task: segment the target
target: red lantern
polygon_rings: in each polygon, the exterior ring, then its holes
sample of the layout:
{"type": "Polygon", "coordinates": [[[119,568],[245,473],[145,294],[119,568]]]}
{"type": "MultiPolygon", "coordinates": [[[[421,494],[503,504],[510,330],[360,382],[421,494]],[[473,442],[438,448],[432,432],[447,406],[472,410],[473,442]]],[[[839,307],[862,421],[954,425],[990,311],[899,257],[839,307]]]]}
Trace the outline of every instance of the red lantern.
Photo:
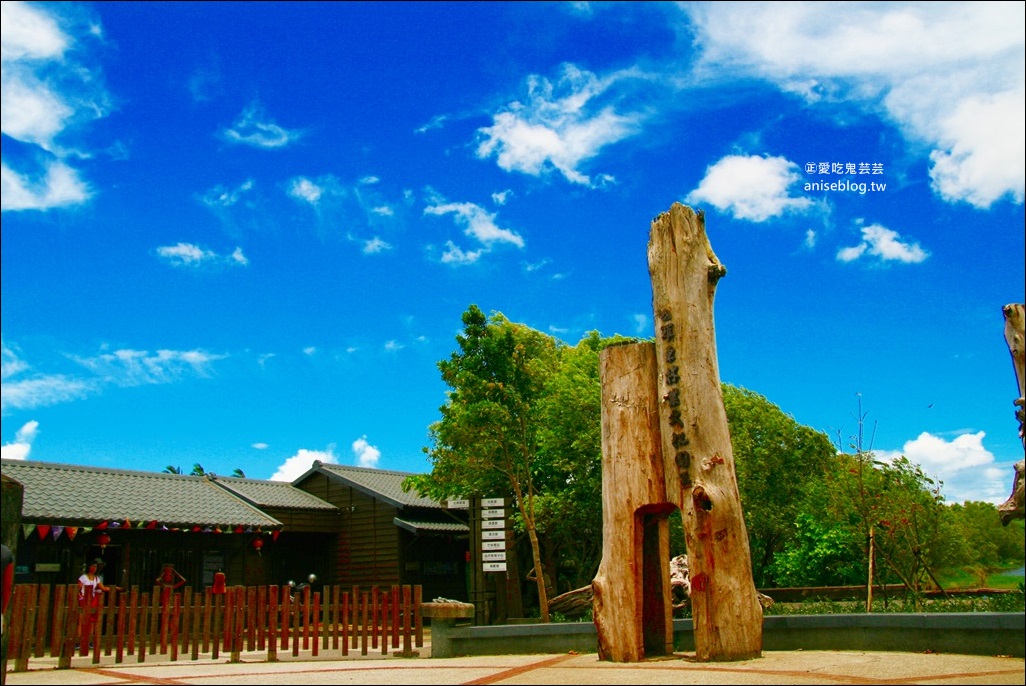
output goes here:
{"type": "Polygon", "coordinates": [[[111,541],[110,535],[105,532],[101,532],[97,537],[96,542],[100,547],[101,551],[104,551],[106,547],[111,541]]]}
{"type": "Polygon", "coordinates": [[[256,550],[257,554],[261,554],[262,546],[263,548],[264,543],[263,539],[258,537],[253,540],[251,545],[256,550]]]}

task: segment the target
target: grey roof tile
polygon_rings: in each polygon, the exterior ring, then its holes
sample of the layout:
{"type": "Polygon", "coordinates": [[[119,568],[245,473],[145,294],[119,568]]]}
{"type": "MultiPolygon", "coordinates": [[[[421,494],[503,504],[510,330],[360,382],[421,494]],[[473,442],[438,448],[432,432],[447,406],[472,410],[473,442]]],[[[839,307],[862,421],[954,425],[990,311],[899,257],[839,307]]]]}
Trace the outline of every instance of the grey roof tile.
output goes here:
{"type": "Polygon", "coordinates": [[[258,507],[271,507],[312,510],[322,510],[337,511],[337,507],[287,482],[218,476],[211,478],[215,483],[237,494],[258,507]]]}
{"type": "Polygon", "coordinates": [[[431,498],[421,497],[416,491],[404,492],[401,486],[404,478],[417,475],[413,473],[322,463],[318,461],[314,463],[314,470],[319,469],[331,476],[335,477],[364,492],[381,499],[397,507],[443,508],[444,504],[431,498]]]}
{"type": "Polygon", "coordinates": [[[250,526],[274,529],[282,527],[282,523],[216,485],[205,477],[91,467],[56,463],[3,459],[1,463],[4,474],[21,482],[24,487],[23,518],[27,521],[48,521],[72,524],[93,525],[103,521],[128,519],[133,523],[156,521],[169,527],[202,526],[250,526]]]}

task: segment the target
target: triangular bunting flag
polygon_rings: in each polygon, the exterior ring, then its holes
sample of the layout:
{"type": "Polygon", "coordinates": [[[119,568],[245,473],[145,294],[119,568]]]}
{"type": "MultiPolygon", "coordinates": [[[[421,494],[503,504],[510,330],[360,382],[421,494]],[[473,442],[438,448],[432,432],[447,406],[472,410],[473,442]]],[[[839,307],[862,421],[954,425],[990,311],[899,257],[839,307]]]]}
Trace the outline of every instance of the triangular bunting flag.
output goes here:
{"type": "Polygon", "coordinates": [[[55,541],[59,539],[62,532],[64,531],[65,527],[58,525],[53,525],[51,531],[52,537],[55,541]]]}
{"type": "Polygon", "coordinates": [[[156,529],[158,522],[155,520],[153,520],[146,524],[145,528],[150,530],[155,529],[156,529]]]}
{"type": "Polygon", "coordinates": [[[23,524],[22,526],[23,530],[23,534],[26,539],[34,532],[35,528],[35,524],[23,524]]]}
{"type": "Polygon", "coordinates": [[[108,524],[107,520],[100,523],[94,528],[102,530],[107,528],[108,524]]]}
{"type": "Polygon", "coordinates": [[[68,527],[64,528],[68,535],[69,541],[74,541],[75,538],[78,532],[79,528],[77,527],[68,526],[68,527]]]}
{"type": "Polygon", "coordinates": [[[274,530],[271,535],[272,537],[272,541],[276,542],[277,541],[280,534],[280,530],[274,530]]]}
{"type": "Polygon", "coordinates": [[[37,531],[38,529],[40,539],[45,539],[51,529],[51,525],[42,524],[37,526],[37,531]]]}

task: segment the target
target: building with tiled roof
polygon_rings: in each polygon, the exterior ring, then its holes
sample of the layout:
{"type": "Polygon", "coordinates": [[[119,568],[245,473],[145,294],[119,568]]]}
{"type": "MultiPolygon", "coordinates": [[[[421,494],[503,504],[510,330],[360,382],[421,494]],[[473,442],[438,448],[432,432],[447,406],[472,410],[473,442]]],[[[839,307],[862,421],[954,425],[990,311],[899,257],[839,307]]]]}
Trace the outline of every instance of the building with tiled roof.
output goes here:
{"type": "Polygon", "coordinates": [[[106,583],[126,587],[151,585],[163,564],[170,561],[197,591],[210,585],[215,571],[224,570],[230,584],[256,585],[281,584],[316,574],[320,582],[350,586],[420,584],[426,597],[466,598],[466,561],[470,543],[466,510],[450,510],[442,503],[402,489],[402,483],[411,473],[318,463],[292,483],[212,475],[197,476],[2,459],[3,477],[21,484],[23,492],[16,574],[19,582],[74,583],[87,560],[102,558],[106,583]]]}
{"type": "Polygon", "coordinates": [[[234,496],[204,477],[8,459],[2,459],[2,469],[6,475],[22,483],[25,488],[22,517],[24,523],[47,523],[52,525],[96,527],[105,521],[123,526],[126,519],[133,526],[155,522],[162,528],[173,529],[199,527],[232,530],[238,526],[271,530],[282,528],[282,523],[244,500],[234,496]]]}
{"type": "Polygon", "coordinates": [[[427,597],[467,598],[466,569],[469,546],[469,529],[466,510],[448,509],[444,503],[403,490],[402,483],[413,473],[328,464],[316,460],[309,471],[293,481],[293,485],[337,506],[342,513],[336,568],[340,583],[357,585],[370,583],[421,584],[427,597]]]}

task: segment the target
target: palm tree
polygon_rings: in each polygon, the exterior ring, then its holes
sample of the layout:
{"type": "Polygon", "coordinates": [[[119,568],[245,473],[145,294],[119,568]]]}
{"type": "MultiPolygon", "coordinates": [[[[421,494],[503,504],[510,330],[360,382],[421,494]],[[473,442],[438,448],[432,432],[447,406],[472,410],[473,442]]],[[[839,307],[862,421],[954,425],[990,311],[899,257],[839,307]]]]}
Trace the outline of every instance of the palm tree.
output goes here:
{"type": "Polygon", "coordinates": [[[200,463],[194,463],[191,473],[191,475],[198,476],[203,476],[205,473],[205,471],[200,463]]]}
{"type": "Polygon", "coordinates": [[[232,473],[233,478],[234,477],[241,478],[245,478],[245,474],[241,468],[235,468],[232,473]]]}
{"type": "Polygon", "coordinates": [[[163,473],[176,474],[180,475],[183,474],[182,468],[173,465],[169,465],[164,468],[163,473]]]}

